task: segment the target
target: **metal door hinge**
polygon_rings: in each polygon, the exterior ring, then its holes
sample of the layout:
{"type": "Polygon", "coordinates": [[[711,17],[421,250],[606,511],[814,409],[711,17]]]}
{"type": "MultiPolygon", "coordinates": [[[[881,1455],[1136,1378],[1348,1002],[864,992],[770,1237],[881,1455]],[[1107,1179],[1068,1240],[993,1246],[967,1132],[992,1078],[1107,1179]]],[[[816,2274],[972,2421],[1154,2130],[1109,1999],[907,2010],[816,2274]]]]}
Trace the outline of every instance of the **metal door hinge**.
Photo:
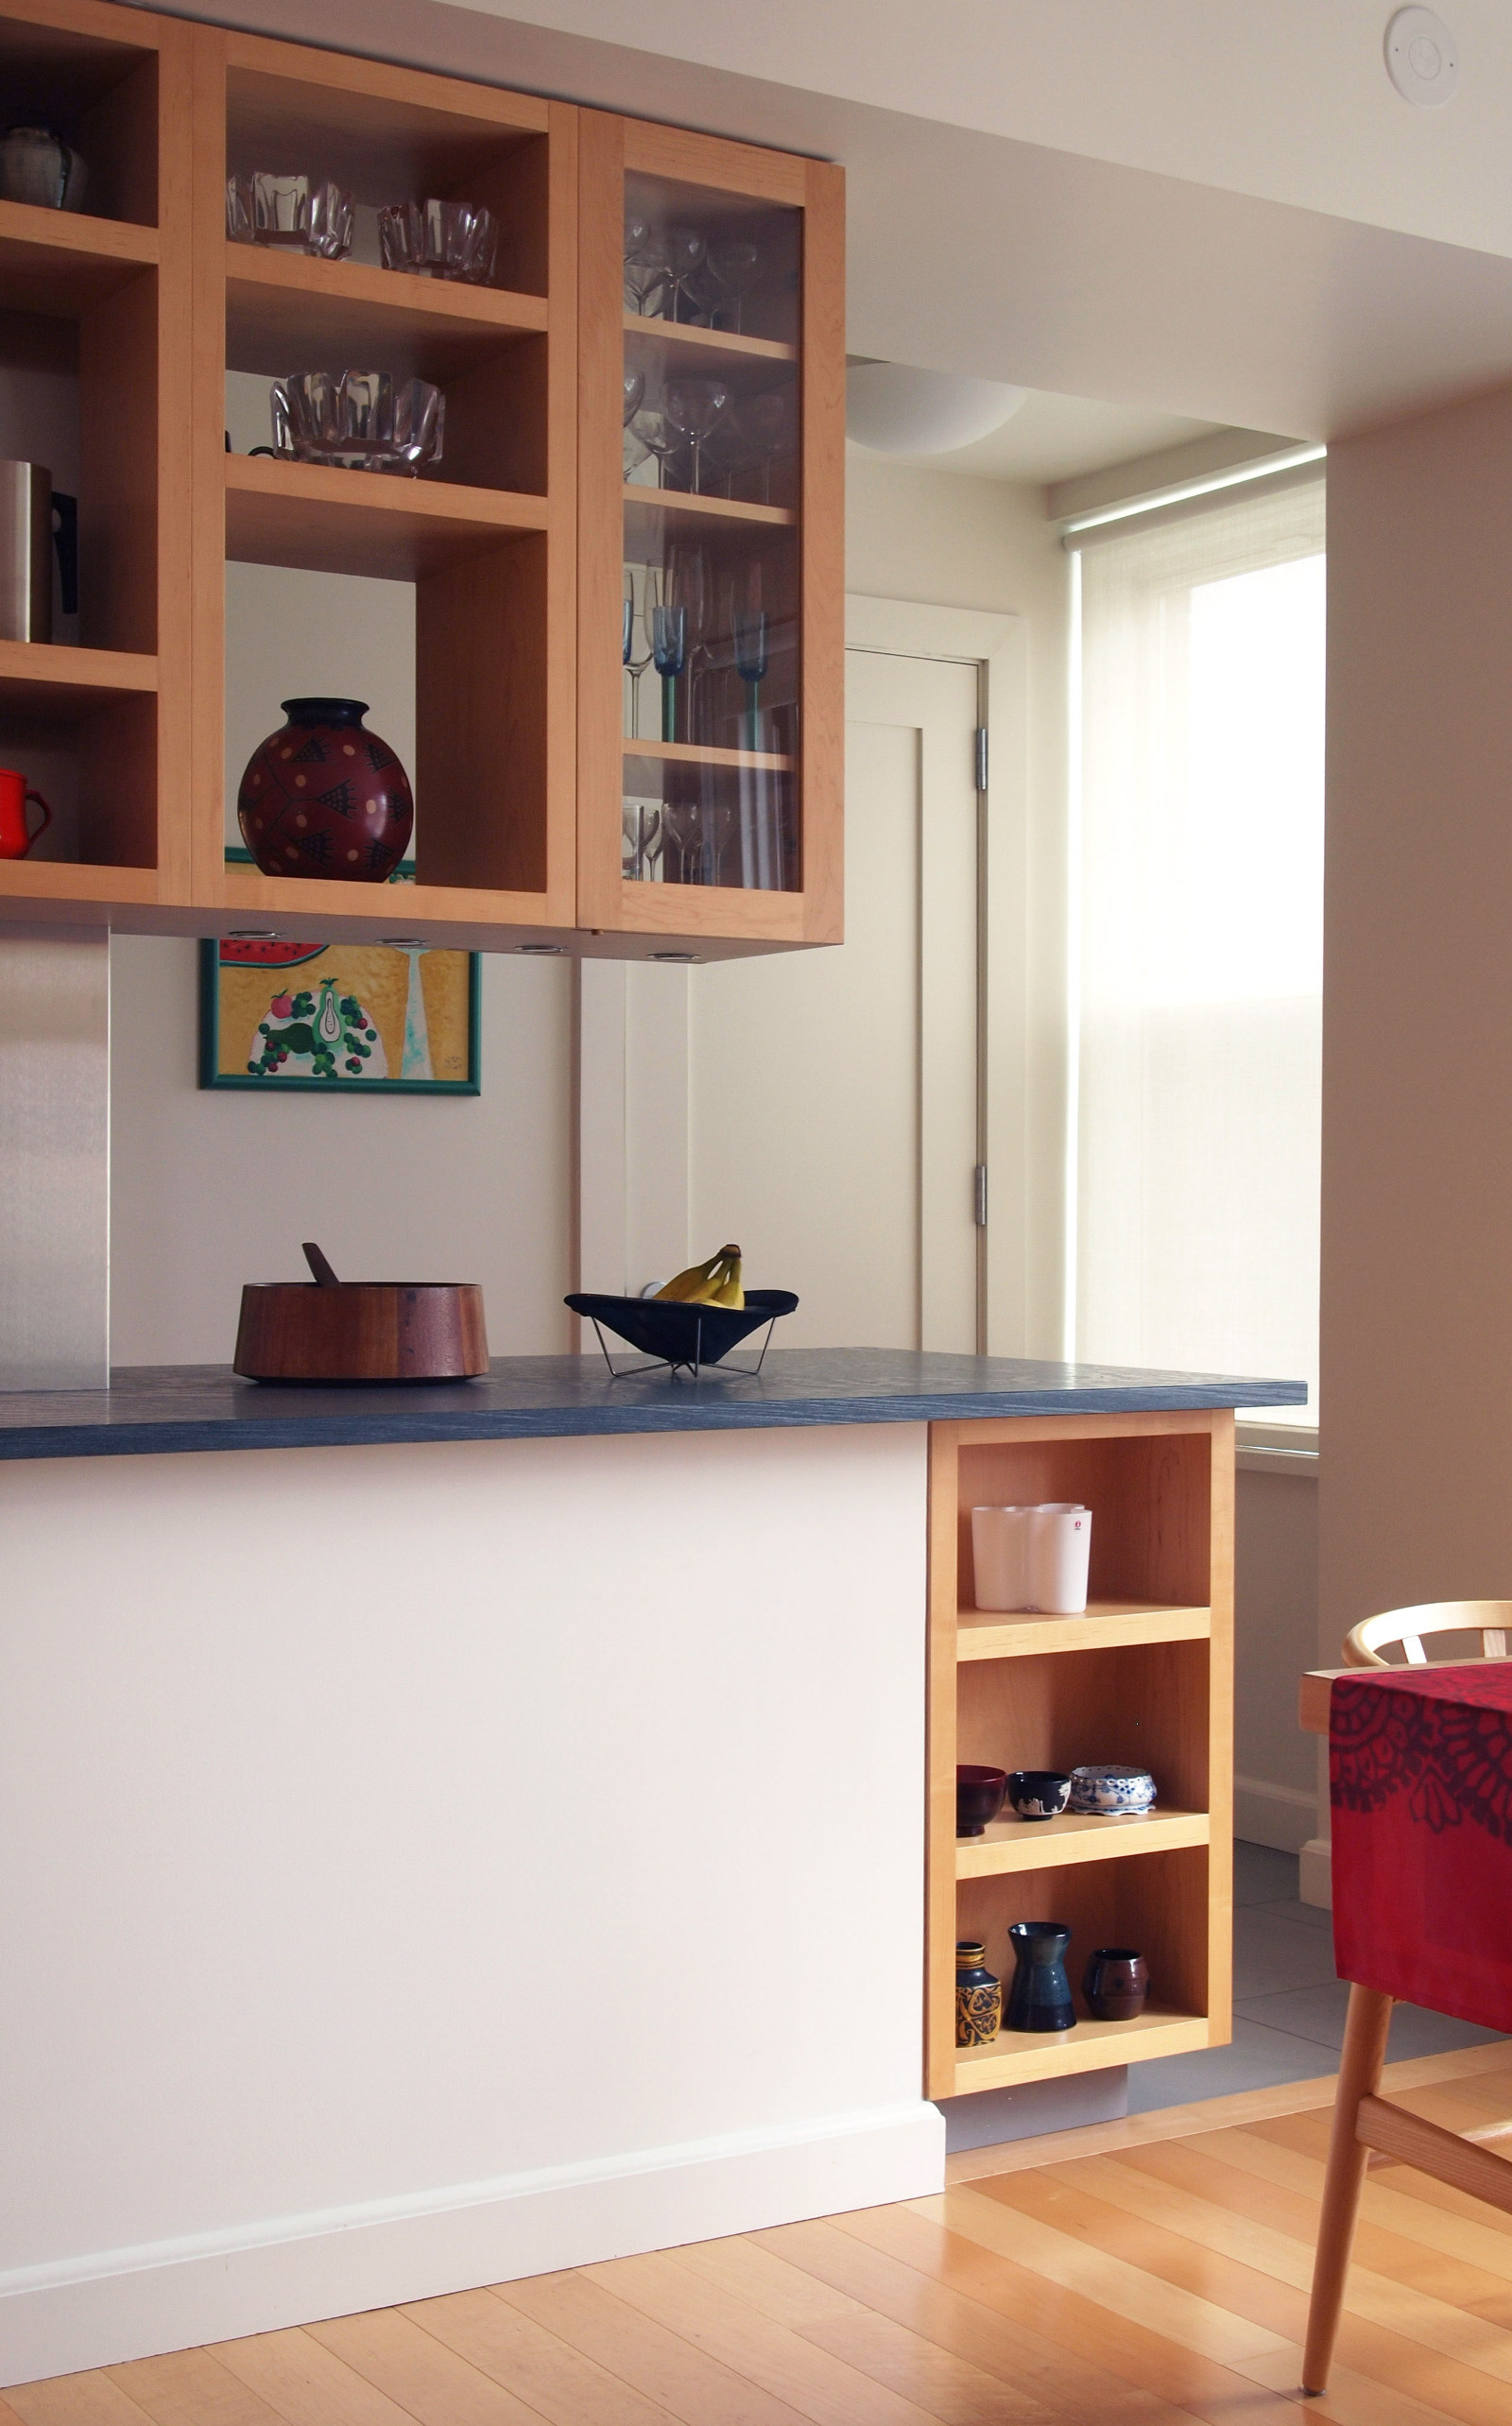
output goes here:
{"type": "Polygon", "coordinates": [[[988,729],[983,725],[975,729],[975,789],[980,795],[988,791],[988,729]]]}
{"type": "Polygon", "coordinates": [[[974,1223],[979,1228],[986,1228],[988,1224],[988,1168],[986,1164],[977,1164],[973,1172],[974,1210],[974,1223]]]}

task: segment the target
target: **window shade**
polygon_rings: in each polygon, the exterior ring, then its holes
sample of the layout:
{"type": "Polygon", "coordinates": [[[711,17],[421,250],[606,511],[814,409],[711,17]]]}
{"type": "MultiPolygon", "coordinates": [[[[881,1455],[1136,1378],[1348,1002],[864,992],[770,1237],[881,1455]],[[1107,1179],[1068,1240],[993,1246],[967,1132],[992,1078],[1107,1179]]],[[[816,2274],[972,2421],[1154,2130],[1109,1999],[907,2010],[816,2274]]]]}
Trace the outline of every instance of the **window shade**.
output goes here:
{"type": "Polygon", "coordinates": [[[1104,540],[1081,555],[1081,746],[1074,1219],[1071,1296],[1075,1354],[1091,1361],[1308,1379],[1314,1402],[1297,1419],[1315,1423],[1321,1029],[1325,490],[1318,479],[1104,540]]]}

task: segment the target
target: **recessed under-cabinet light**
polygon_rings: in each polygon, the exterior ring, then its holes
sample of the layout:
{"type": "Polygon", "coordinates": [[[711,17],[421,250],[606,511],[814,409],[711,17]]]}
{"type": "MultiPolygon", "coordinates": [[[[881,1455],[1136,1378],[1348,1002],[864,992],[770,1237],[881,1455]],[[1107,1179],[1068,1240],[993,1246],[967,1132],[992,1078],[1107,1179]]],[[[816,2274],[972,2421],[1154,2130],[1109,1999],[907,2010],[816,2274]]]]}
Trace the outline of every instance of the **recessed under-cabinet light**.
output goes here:
{"type": "Polygon", "coordinates": [[[681,964],[696,964],[700,956],[690,952],[663,951],[651,953],[647,956],[652,962],[681,964]]]}
{"type": "Polygon", "coordinates": [[[528,956],[565,956],[565,947],[559,945],[547,943],[528,943],[515,948],[518,954],[528,956]]]}
{"type": "Polygon", "coordinates": [[[380,938],[380,943],[387,948],[415,950],[427,948],[423,938],[400,937],[380,938]]]}
{"type": "Polygon", "coordinates": [[[227,940],[281,940],[281,936],[277,931],[257,929],[228,930],[227,940]]]}

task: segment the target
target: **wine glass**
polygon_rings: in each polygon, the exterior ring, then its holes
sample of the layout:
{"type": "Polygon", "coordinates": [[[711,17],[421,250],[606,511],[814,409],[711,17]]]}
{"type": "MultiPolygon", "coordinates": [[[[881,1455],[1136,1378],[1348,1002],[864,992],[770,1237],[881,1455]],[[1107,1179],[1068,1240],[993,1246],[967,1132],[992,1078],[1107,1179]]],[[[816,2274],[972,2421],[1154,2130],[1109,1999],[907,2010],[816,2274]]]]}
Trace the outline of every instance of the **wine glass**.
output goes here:
{"type": "Polygon", "coordinates": [[[755,469],[762,458],[741,431],[735,410],[729,407],[716,421],[704,447],[705,474],[713,482],[722,482],[725,494],[733,498],[735,478],[755,469]]]}
{"type": "Polygon", "coordinates": [[[685,607],[660,602],[651,605],[649,623],[653,661],[662,684],[662,741],[676,741],[676,685],[687,663],[688,616],[685,607]]]}
{"type": "Polygon", "coordinates": [[[735,670],[747,688],[746,747],[756,752],[761,747],[759,687],[768,669],[767,618],[763,603],[762,569],[760,559],[753,559],[731,588],[731,627],[735,670]]]}
{"type": "Polygon", "coordinates": [[[733,327],[736,334],[741,333],[743,300],[755,283],[761,267],[761,250],[750,242],[730,240],[711,249],[707,267],[714,282],[729,296],[733,316],[733,327]]]}
{"type": "Polygon", "coordinates": [[[683,434],[672,426],[664,411],[644,405],[634,416],[630,424],[631,435],[658,460],[658,488],[674,486],[667,476],[667,467],[670,457],[679,450],[685,442],[683,434]]]}
{"type": "Polygon", "coordinates": [[[661,805],[650,806],[643,800],[627,800],[622,806],[622,873],[627,881],[650,881],[648,874],[650,863],[659,857],[662,850],[663,812],[661,805]]]}
{"type": "Polygon", "coordinates": [[[646,375],[641,368],[627,364],[623,370],[623,422],[625,438],[621,446],[625,477],[648,456],[649,450],[639,437],[631,431],[630,425],[644,400],[646,375]]]}
{"type": "Polygon", "coordinates": [[[696,793],[681,791],[669,781],[668,797],[663,804],[662,818],[664,838],[677,852],[677,873],[672,881],[686,884],[699,881],[703,852],[701,801],[696,793]]]}
{"type": "Polygon", "coordinates": [[[666,284],[671,277],[671,261],[665,239],[657,235],[648,219],[638,214],[626,214],[625,286],[633,299],[636,312],[644,316],[649,298],[657,288],[666,284]]]}
{"type": "Polygon", "coordinates": [[[710,653],[708,644],[711,620],[712,590],[708,555],[703,545],[678,542],[668,551],[665,582],[666,602],[683,611],[686,618],[689,675],[685,738],[695,743],[704,738],[699,709],[700,687],[710,653]]]}
{"type": "Polygon", "coordinates": [[[663,412],[668,424],[691,443],[693,455],[692,492],[701,493],[701,451],[704,441],[730,403],[730,389],[723,381],[712,378],[686,378],[668,381],[663,394],[663,412]]]}
{"type": "Polygon", "coordinates": [[[664,239],[667,271],[672,288],[672,319],[679,318],[679,300],[687,291],[692,281],[705,258],[706,240],[700,230],[684,225],[668,229],[664,239]]]}
{"type": "Polygon", "coordinates": [[[647,642],[645,654],[638,659],[634,653],[634,635],[636,621],[634,569],[627,564],[624,570],[624,625],[623,665],[629,678],[630,738],[639,739],[640,680],[652,662],[649,616],[650,576],[647,573],[642,620],[647,642]]]}
{"type": "Polygon", "coordinates": [[[745,400],[738,410],[741,429],[763,462],[763,502],[770,504],[770,479],[772,464],[779,457],[793,452],[796,424],[795,393],[789,387],[768,390],[745,400]]]}

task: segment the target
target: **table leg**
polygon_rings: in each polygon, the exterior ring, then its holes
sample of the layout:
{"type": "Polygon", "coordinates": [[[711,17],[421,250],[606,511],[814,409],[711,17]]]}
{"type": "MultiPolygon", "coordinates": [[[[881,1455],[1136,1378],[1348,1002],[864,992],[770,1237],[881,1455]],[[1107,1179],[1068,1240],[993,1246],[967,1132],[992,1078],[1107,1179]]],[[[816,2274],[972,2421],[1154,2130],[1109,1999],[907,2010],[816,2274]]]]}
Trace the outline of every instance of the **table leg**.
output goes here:
{"type": "Polygon", "coordinates": [[[1302,2379],[1304,2393],[1316,2396],[1326,2389],[1341,2313],[1367,2150],[1356,2136],[1361,2099],[1378,2093],[1394,2001],[1389,1995],[1354,1984],[1351,1988],[1337,2087],[1312,2290],[1302,2379]]]}

